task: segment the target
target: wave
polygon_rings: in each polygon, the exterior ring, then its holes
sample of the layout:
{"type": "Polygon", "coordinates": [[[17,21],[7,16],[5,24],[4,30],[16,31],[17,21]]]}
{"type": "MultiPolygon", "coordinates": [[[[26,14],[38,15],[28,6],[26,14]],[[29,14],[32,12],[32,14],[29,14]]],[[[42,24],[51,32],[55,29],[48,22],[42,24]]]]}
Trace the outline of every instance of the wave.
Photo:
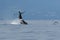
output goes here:
{"type": "MultiPolygon", "coordinates": [[[[29,24],[35,25],[39,24],[46,25],[55,24],[59,24],[60,26],[60,20],[24,20],[29,24]]],[[[12,20],[0,20],[0,24],[8,24],[19,25],[20,24],[20,20],[16,19],[12,20]]]]}
{"type": "Polygon", "coordinates": [[[14,19],[16,20],[0,20],[0,24],[20,24],[18,19],[14,19]]]}

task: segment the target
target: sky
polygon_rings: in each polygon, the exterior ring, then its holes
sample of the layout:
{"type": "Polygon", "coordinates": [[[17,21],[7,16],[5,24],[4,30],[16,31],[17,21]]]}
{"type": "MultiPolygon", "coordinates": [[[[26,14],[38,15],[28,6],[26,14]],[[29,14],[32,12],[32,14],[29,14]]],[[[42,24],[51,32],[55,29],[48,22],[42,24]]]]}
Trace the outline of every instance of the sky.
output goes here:
{"type": "Polygon", "coordinates": [[[23,17],[23,19],[32,20],[40,20],[44,19],[42,20],[48,19],[46,20],[51,19],[60,19],[60,0],[0,0],[0,20],[9,20],[18,18],[18,11],[21,10],[24,12],[23,17]]]}

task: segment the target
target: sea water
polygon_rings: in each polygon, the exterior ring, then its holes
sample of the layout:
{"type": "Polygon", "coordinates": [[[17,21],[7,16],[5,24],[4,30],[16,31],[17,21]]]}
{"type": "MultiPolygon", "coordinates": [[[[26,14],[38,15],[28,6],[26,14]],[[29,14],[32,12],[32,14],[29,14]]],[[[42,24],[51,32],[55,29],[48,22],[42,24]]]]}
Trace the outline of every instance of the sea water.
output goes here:
{"type": "Polygon", "coordinates": [[[42,20],[44,21],[39,20],[35,21],[37,20],[33,21],[35,20],[31,21],[28,21],[28,25],[18,24],[19,25],[14,24],[16,25],[10,24],[0,24],[0,40],[60,40],[60,25],[59,24],[55,25],[54,26],[52,21],[46,21],[42,20]]]}

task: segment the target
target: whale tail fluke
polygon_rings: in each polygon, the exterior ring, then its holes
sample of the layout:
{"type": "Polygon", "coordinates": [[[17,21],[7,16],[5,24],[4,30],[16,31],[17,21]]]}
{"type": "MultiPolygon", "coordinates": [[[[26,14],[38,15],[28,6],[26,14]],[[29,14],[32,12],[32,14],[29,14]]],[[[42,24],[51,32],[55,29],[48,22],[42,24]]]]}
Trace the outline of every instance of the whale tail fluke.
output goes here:
{"type": "Polygon", "coordinates": [[[19,10],[19,19],[21,24],[29,24],[23,20],[22,16],[23,12],[22,14],[19,10]]]}

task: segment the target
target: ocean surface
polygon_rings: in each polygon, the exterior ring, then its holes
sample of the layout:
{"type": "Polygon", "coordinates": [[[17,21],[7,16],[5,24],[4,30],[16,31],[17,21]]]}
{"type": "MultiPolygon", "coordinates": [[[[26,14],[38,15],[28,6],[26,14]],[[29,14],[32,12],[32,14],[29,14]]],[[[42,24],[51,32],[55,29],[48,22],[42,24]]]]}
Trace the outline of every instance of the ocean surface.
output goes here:
{"type": "MultiPolygon", "coordinates": [[[[0,22],[0,40],[60,40],[60,21],[59,20],[55,21],[51,20],[31,20],[26,22],[28,22],[28,25],[18,24],[19,23],[15,24],[11,24],[11,21],[7,23],[6,24],[6,20],[5,22],[1,21],[0,22]],[[1,23],[2,23],[2,24],[1,25],[1,23]]],[[[16,22],[15,21],[15,23],[16,23],[16,22]]]]}

